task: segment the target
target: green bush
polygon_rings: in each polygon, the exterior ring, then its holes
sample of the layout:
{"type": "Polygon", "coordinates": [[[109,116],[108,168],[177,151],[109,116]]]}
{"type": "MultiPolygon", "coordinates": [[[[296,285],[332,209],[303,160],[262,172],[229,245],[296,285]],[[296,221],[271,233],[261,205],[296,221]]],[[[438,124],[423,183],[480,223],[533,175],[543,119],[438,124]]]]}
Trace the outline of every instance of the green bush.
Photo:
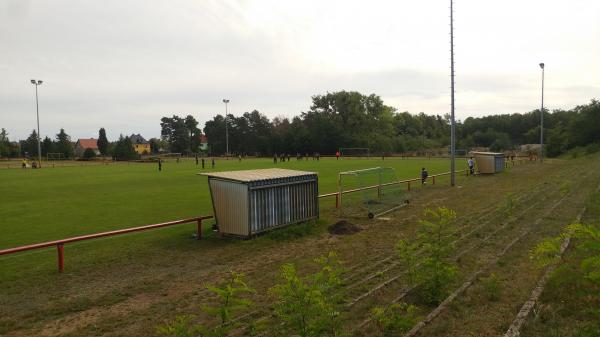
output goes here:
{"type": "Polygon", "coordinates": [[[82,158],[85,160],[90,160],[96,157],[96,152],[92,149],[87,147],[83,153],[82,158]]]}
{"type": "Polygon", "coordinates": [[[340,285],[341,265],[335,253],[331,252],[326,256],[314,260],[320,267],[319,272],[301,278],[293,264],[284,264],[281,268],[282,283],[272,287],[269,292],[277,298],[274,307],[276,316],[281,322],[281,330],[280,335],[289,336],[312,337],[331,337],[340,336],[341,330],[339,319],[339,299],[333,290],[340,285]]]}
{"type": "Polygon", "coordinates": [[[385,307],[375,307],[372,311],[373,320],[375,323],[382,336],[397,336],[410,330],[417,322],[416,307],[403,303],[396,303],[385,307]]]}

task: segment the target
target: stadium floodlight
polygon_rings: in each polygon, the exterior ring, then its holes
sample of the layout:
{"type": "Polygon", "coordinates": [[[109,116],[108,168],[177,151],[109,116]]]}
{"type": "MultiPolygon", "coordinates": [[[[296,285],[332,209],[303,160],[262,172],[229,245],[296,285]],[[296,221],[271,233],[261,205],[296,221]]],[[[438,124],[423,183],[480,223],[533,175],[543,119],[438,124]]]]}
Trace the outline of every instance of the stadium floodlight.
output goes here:
{"type": "Polygon", "coordinates": [[[544,73],[545,65],[544,63],[540,63],[539,65],[542,70],[542,87],[541,100],[540,121],[540,163],[543,163],[544,152],[543,149],[543,128],[544,106],[544,73]]]}
{"type": "Polygon", "coordinates": [[[38,146],[38,167],[40,168],[42,167],[41,160],[41,140],[39,122],[39,114],[38,93],[38,86],[44,83],[40,80],[36,81],[35,79],[31,79],[31,82],[34,86],[35,84],[36,104],[37,128],[38,146]]]}
{"type": "Polygon", "coordinates": [[[455,186],[455,149],[456,145],[455,124],[455,101],[454,97],[455,93],[454,83],[455,85],[454,76],[454,60],[453,17],[453,0],[450,0],[450,44],[451,73],[451,134],[450,148],[451,162],[451,186],[455,186]]]}
{"type": "Polygon", "coordinates": [[[229,156],[228,136],[228,110],[227,106],[230,101],[229,99],[222,99],[223,103],[225,103],[225,120],[226,138],[226,156],[229,156]]]}

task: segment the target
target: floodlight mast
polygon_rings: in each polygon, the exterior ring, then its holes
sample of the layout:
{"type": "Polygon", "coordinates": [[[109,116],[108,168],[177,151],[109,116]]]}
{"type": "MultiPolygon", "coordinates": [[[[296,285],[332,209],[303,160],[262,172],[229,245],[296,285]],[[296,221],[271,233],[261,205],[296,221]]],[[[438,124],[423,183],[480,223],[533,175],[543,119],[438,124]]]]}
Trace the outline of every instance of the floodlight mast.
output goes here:
{"type": "Polygon", "coordinates": [[[42,167],[41,160],[41,138],[40,133],[39,118],[39,114],[38,93],[38,86],[42,84],[43,82],[44,81],[40,80],[31,79],[31,83],[36,86],[35,87],[36,99],[36,106],[37,128],[37,132],[38,154],[38,167],[40,168],[42,167]]]}
{"type": "Polygon", "coordinates": [[[450,24],[451,62],[451,127],[451,141],[450,145],[451,163],[451,186],[455,186],[455,149],[456,145],[455,124],[455,99],[454,97],[455,93],[454,84],[454,54],[453,31],[453,0],[450,0],[450,24]]]}
{"type": "Polygon", "coordinates": [[[542,90],[541,97],[540,128],[540,163],[543,163],[544,154],[543,145],[543,135],[544,107],[544,75],[545,65],[544,63],[540,63],[539,65],[542,70],[542,90]]]}
{"type": "Polygon", "coordinates": [[[223,103],[225,103],[225,111],[226,109],[225,118],[226,137],[226,155],[228,158],[229,154],[228,135],[228,108],[227,106],[230,101],[229,99],[222,99],[223,103]]]}

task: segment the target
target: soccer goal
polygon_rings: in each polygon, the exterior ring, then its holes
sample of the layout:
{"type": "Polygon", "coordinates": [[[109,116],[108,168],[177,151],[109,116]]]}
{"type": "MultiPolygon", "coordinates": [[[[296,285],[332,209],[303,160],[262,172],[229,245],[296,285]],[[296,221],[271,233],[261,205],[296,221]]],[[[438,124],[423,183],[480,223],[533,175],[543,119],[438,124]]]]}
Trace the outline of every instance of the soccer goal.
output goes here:
{"type": "Polygon", "coordinates": [[[159,157],[167,159],[170,158],[180,158],[182,157],[182,153],[164,153],[160,155],[159,156],[159,157]]]}
{"type": "Polygon", "coordinates": [[[341,157],[344,158],[344,157],[351,158],[369,158],[370,156],[370,149],[368,148],[339,148],[339,152],[341,157]]]}
{"type": "Polygon", "coordinates": [[[366,216],[370,219],[387,214],[407,205],[409,202],[406,194],[398,180],[394,169],[386,167],[376,167],[367,169],[342,172],[339,173],[338,185],[340,194],[339,207],[339,212],[340,216],[354,217],[362,217],[366,216]]]}
{"type": "Polygon", "coordinates": [[[47,161],[53,161],[60,160],[64,160],[65,158],[63,153],[47,153],[47,161]]]}

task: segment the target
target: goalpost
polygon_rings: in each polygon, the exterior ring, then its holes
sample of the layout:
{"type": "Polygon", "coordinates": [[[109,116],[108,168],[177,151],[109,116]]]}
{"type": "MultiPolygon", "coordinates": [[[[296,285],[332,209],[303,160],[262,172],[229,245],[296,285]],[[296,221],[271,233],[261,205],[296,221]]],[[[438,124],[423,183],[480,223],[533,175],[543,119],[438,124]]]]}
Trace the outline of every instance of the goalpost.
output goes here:
{"type": "Polygon", "coordinates": [[[344,158],[345,157],[350,157],[365,158],[363,157],[369,158],[370,156],[370,149],[368,148],[339,148],[340,157],[344,158]]]}
{"type": "Polygon", "coordinates": [[[404,191],[399,183],[394,169],[387,167],[376,167],[367,169],[342,172],[339,173],[338,184],[340,196],[339,205],[339,210],[340,216],[346,216],[361,217],[365,215],[370,219],[387,214],[407,205],[409,202],[404,191]]]}
{"type": "Polygon", "coordinates": [[[47,161],[64,160],[65,158],[63,153],[47,153],[47,161]]]}

